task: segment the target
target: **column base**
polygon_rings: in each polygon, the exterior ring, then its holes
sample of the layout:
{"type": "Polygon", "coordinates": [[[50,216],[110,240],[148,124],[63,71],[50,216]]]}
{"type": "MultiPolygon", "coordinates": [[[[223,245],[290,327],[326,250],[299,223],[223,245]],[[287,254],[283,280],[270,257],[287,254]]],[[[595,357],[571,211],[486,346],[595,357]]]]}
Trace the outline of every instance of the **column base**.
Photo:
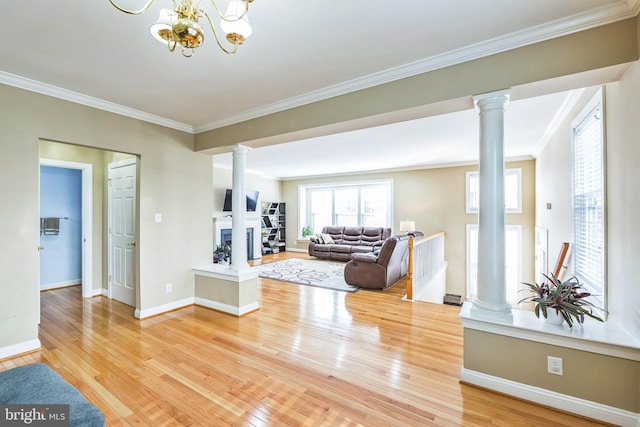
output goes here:
{"type": "Polygon", "coordinates": [[[508,304],[498,306],[490,304],[474,299],[470,309],[470,316],[473,318],[484,320],[510,324],[513,323],[512,307],[508,304]]]}

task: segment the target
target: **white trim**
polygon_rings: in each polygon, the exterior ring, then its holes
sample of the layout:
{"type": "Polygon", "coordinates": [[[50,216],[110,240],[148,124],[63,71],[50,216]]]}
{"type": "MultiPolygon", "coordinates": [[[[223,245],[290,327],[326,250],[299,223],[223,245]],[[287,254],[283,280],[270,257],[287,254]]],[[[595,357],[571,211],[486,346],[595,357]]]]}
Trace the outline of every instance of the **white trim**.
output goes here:
{"type": "Polygon", "coordinates": [[[79,170],[82,172],[82,199],[81,203],[82,217],[82,277],[80,282],[82,283],[82,297],[87,298],[92,296],[93,281],[93,184],[93,165],[88,163],[84,163],[43,158],[39,158],[40,166],[46,166],[79,170]]]}
{"type": "Polygon", "coordinates": [[[478,43],[389,69],[360,78],[262,106],[219,120],[202,125],[193,126],[110,102],[5,72],[0,71],[0,83],[80,104],[185,132],[195,134],[226,126],[349,93],[447,67],[491,55],[619,21],[636,16],[640,8],[638,0],[625,0],[602,6],[592,10],[478,43]]]}
{"type": "Polygon", "coordinates": [[[633,17],[637,14],[638,0],[629,0],[606,5],[599,8],[485,41],[389,69],[363,77],[252,109],[230,117],[199,126],[194,126],[194,132],[199,133],[222,127],[330,98],[440,69],[555,38],[633,17]],[[636,3],[635,7],[629,1],[636,3]]]}
{"type": "MultiPolygon", "coordinates": [[[[53,282],[49,283],[40,285],[40,291],[42,291],[61,288],[65,287],[74,286],[82,283],[82,278],[77,278],[79,279],[67,280],[68,281],[53,282]]],[[[84,294],[83,297],[84,299],[84,294]]]]}
{"type": "Polygon", "coordinates": [[[246,305],[241,307],[239,307],[199,297],[195,297],[195,305],[201,306],[219,311],[237,316],[241,316],[250,312],[258,310],[260,307],[257,301],[246,305]]]}
{"type": "Polygon", "coordinates": [[[471,303],[465,302],[460,313],[463,328],[470,329],[557,346],[611,356],[634,361],[640,361],[640,341],[633,337],[619,325],[611,321],[599,322],[589,318],[585,319],[584,326],[576,324],[571,328],[566,325],[560,326],[550,324],[541,319],[536,318],[534,312],[520,309],[512,309],[512,321],[508,323],[477,318],[472,315],[471,303]]]}
{"type": "Polygon", "coordinates": [[[228,265],[222,264],[212,264],[193,268],[194,275],[213,278],[238,283],[257,278],[259,273],[257,268],[251,267],[247,267],[240,270],[231,270],[228,265]]]}
{"type": "Polygon", "coordinates": [[[7,346],[0,348],[0,359],[2,359],[37,350],[42,347],[41,343],[39,339],[35,339],[33,340],[25,341],[20,343],[7,346]]]}
{"type": "Polygon", "coordinates": [[[110,112],[123,116],[155,124],[185,132],[192,134],[194,133],[193,126],[124,106],[76,92],[37,81],[2,71],[0,71],[0,83],[26,90],[42,94],[56,98],[110,112]]]}
{"type": "Polygon", "coordinates": [[[640,414],[559,393],[549,390],[489,375],[479,372],[463,368],[461,372],[461,382],[473,385],[533,402],[539,405],[546,406],[580,415],[586,417],[625,427],[637,427],[640,423],[640,414]]]}
{"type": "Polygon", "coordinates": [[[141,319],[165,313],[186,307],[194,304],[194,298],[191,297],[158,306],[142,310],[138,309],[135,310],[134,315],[136,318],[141,319]]]}

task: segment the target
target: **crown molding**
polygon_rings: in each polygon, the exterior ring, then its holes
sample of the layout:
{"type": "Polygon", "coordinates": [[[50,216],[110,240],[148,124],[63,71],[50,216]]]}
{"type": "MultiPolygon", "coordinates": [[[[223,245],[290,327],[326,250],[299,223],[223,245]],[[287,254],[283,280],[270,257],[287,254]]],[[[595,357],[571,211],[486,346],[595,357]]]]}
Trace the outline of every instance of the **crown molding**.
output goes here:
{"type": "Polygon", "coordinates": [[[319,101],[398,80],[524,46],[600,26],[636,16],[640,11],[640,0],[620,0],[615,3],[551,22],[434,56],[335,85],[245,111],[239,114],[203,125],[194,126],[155,115],[121,105],[12,74],[0,71],[0,83],[110,112],[192,134],[200,133],[319,101]]]}
{"type": "Polygon", "coordinates": [[[26,90],[54,97],[60,99],[87,106],[135,119],[163,126],[192,134],[194,133],[193,126],[127,107],[97,98],[44,83],[9,73],[0,71],[0,83],[26,90]]]}
{"type": "Polygon", "coordinates": [[[194,133],[199,133],[230,125],[338,96],[454,65],[570,34],[608,24],[636,16],[640,7],[640,0],[621,0],[614,3],[566,18],[553,21],[503,36],[488,40],[383,71],[294,97],[248,110],[240,114],[199,126],[194,126],[194,133]]]}

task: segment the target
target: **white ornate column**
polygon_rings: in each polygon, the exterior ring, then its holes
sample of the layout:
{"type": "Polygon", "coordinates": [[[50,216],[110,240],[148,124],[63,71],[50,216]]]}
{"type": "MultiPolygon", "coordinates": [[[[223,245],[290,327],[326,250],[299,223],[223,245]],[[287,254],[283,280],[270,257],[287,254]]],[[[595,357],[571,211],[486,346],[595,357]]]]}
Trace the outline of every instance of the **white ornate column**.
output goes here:
{"type": "Polygon", "coordinates": [[[246,185],[245,180],[246,154],[250,148],[240,145],[235,145],[232,148],[233,161],[232,180],[232,236],[231,259],[230,269],[237,271],[248,268],[247,258],[246,215],[246,185]]]}
{"type": "Polygon", "coordinates": [[[505,231],[504,158],[504,109],[509,99],[509,90],[474,96],[474,102],[479,112],[480,124],[480,152],[479,165],[480,187],[478,241],[478,260],[477,295],[473,302],[473,308],[476,314],[507,319],[511,317],[511,306],[506,299],[505,256],[505,231]]]}

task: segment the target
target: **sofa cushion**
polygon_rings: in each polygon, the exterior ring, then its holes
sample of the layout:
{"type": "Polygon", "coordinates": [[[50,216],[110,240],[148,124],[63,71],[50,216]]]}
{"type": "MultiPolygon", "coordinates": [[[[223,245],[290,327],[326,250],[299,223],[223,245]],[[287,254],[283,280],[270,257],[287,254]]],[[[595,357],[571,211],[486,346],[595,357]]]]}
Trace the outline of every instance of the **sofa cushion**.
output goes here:
{"type": "Polygon", "coordinates": [[[316,252],[324,252],[329,253],[331,250],[332,245],[316,244],[313,246],[313,250],[316,252]]]}
{"type": "Polygon", "coordinates": [[[372,246],[351,246],[351,253],[372,253],[372,246]]]}
{"type": "Polygon", "coordinates": [[[322,228],[322,234],[328,234],[331,236],[335,243],[342,243],[342,238],[345,226],[327,226],[322,228]]]}
{"type": "Polygon", "coordinates": [[[360,245],[372,246],[375,245],[381,245],[384,241],[383,235],[384,229],[380,227],[365,227],[361,236],[361,241],[360,245]]]}
{"type": "Polygon", "coordinates": [[[345,227],[342,238],[342,243],[350,245],[359,245],[361,241],[362,231],[363,233],[363,227],[345,227]]]}
{"type": "Polygon", "coordinates": [[[352,246],[343,244],[344,245],[337,244],[333,244],[331,247],[331,252],[340,253],[347,253],[347,254],[351,253],[351,250],[352,246]]]}

